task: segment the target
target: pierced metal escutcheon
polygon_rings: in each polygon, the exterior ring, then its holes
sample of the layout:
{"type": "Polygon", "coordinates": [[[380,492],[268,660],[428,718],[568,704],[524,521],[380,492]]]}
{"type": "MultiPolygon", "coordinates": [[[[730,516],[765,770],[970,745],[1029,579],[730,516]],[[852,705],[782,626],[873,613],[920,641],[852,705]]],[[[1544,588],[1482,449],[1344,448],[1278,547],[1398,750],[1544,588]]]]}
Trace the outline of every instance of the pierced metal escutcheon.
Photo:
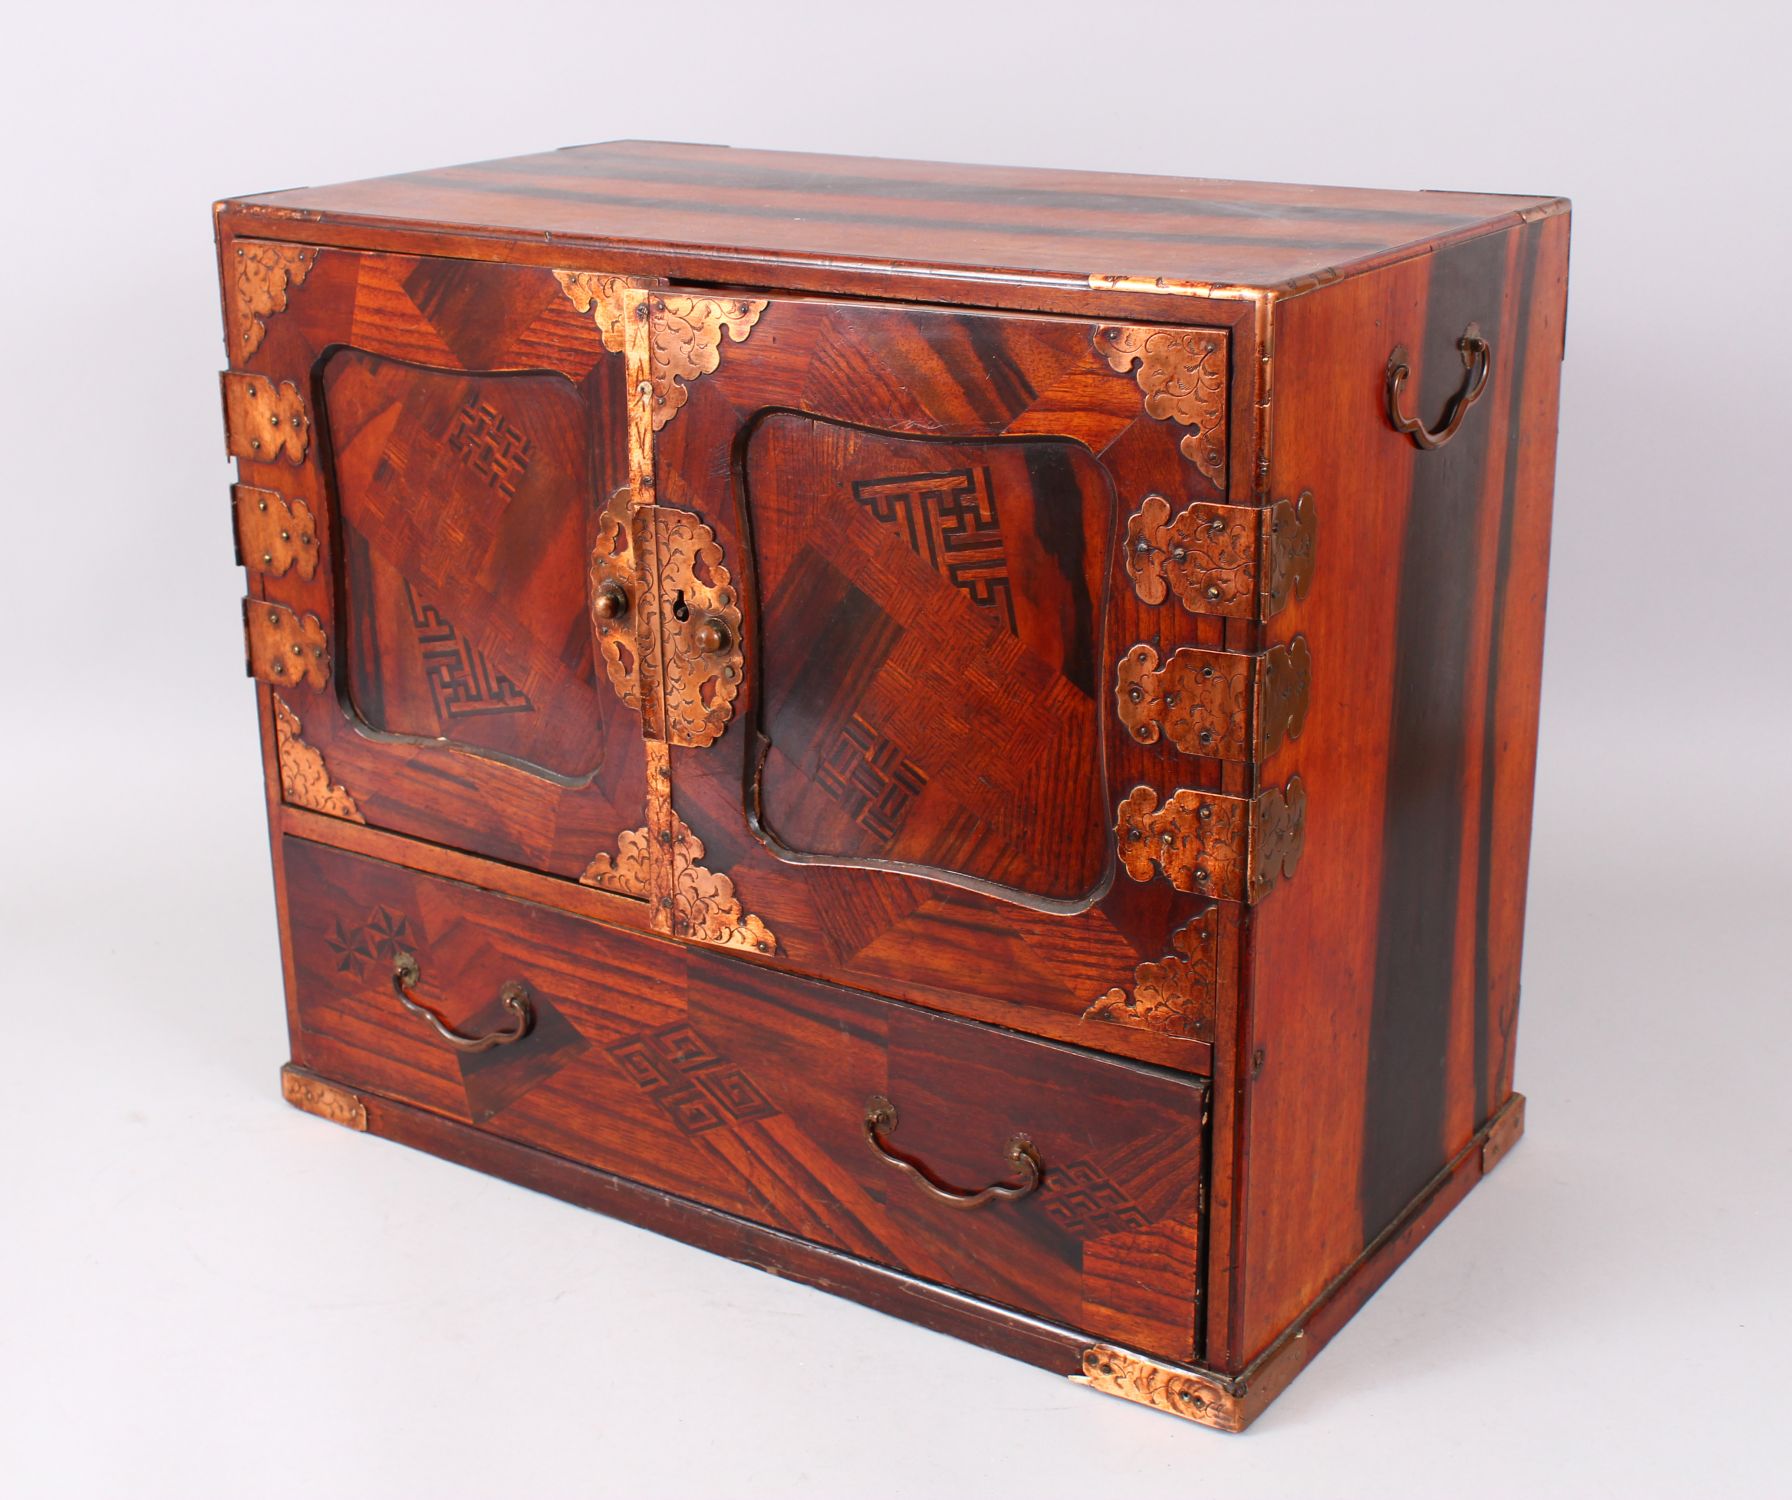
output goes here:
{"type": "Polygon", "coordinates": [[[1395,430],[1410,437],[1415,446],[1424,451],[1434,451],[1449,442],[1460,428],[1469,410],[1484,392],[1491,369],[1491,347],[1477,325],[1471,322],[1457,343],[1466,371],[1464,382],[1446,408],[1442,425],[1435,429],[1427,428],[1420,418],[1403,414],[1401,407],[1405,385],[1411,374],[1409,354],[1405,346],[1397,346],[1390,355],[1387,367],[1387,408],[1390,421],[1395,430]]]}
{"type": "Polygon", "coordinates": [[[421,979],[420,965],[415,955],[401,951],[394,959],[392,982],[395,995],[406,1009],[426,1020],[443,1040],[459,1051],[475,1053],[519,1040],[527,1034],[532,1024],[533,1014],[528,986],[521,980],[507,981],[500,990],[500,1000],[513,1019],[505,1028],[470,1037],[448,1026],[437,1012],[413,999],[409,992],[421,979]]]}
{"type": "Polygon", "coordinates": [[[1020,1180],[1014,1183],[998,1183],[979,1190],[959,1190],[944,1185],[917,1163],[891,1150],[879,1137],[879,1131],[894,1132],[898,1122],[895,1106],[886,1098],[878,1094],[868,1101],[864,1122],[865,1137],[872,1152],[878,1159],[912,1177],[931,1196],[955,1208],[974,1209],[992,1201],[1020,1199],[1035,1191],[1041,1184],[1044,1168],[1038,1152],[1027,1135],[1017,1133],[1005,1144],[1004,1153],[1020,1180]]]}

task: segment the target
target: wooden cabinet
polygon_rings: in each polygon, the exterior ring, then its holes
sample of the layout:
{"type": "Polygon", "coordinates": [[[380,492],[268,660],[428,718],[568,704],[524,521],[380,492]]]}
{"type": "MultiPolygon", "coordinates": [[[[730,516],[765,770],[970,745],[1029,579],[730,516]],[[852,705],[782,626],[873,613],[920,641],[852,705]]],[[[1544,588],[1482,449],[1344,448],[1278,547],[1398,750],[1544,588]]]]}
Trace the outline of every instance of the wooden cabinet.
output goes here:
{"type": "Polygon", "coordinates": [[[619,143],[219,205],[228,366],[222,381],[250,667],[261,707],[292,1035],[292,1102],[806,1279],[1215,1427],[1247,1423],[1516,1136],[1523,1114],[1511,1077],[1567,242],[1561,201],[1361,192],[978,169],[619,143]]]}

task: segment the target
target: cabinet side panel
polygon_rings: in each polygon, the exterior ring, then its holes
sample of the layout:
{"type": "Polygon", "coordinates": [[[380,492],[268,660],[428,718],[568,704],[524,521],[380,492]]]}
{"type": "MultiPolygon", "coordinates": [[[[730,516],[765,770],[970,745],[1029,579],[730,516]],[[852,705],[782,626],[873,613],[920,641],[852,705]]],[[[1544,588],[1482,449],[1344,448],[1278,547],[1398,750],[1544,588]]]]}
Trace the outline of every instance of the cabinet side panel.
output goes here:
{"type": "Polygon", "coordinates": [[[1239,1042],[1255,1073],[1246,1090],[1236,1364],[1261,1351],[1417,1195],[1509,1093],[1531,804],[1567,246],[1566,215],[1474,240],[1286,302],[1276,309],[1274,496],[1312,491],[1321,518],[1313,589],[1270,624],[1267,644],[1305,634],[1313,656],[1311,701],[1305,729],[1264,771],[1278,783],[1297,772],[1308,791],[1305,854],[1297,874],[1249,916],[1250,1035],[1239,1042]],[[1457,342],[1472,321],[1490,339],[1493,363],[1486,390],[1451,443],[1427,453],[1393,430],[1385,410],[1385,369],[1394,344],[1412,352],[1406,407],[1434,425],[1466,375],[1457,342]]]}

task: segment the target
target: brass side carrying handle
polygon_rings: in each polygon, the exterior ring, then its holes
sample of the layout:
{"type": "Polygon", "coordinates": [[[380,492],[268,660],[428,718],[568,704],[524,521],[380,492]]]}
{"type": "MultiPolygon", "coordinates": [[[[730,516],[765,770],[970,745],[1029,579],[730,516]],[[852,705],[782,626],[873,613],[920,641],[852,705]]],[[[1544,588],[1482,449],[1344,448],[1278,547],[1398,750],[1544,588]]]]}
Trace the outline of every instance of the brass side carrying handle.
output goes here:
{"type": "Polygon", "coordinates": [[[1427,428],[1418,417],[1405,415],[1400,408],[1405,386],[1410,376],[1410,359],[1405,345],[1396,346],[1389,358],[1386,375],[1387,409],[1390,421],[1396,431],[1408,435],[1417,448],[1426,451],[1438,450],[1455,436],[1469,410],[1483,394],[1491,370],[1491,347],[1477,325],[1471,321],[1457,344],[1467,372],[1463,384],[1446,408],[1442,425],[1436,429],[1427,428]]]}
{"type": "Polygon", "coordinates": [[[879,1137],[879,1131],[895,1131],[898,1122],[895,1106],[880,1094],[869,1099],[864,1120],[864,1133],[870,1149],[878,1159],[912,1177],[933,1197],[955,1208],[974,1209],[992,1201],[1021,1199],[1038,1188],[1043,1176],[1043,1164],[1035,1147],[1025,1134],[1015,1134],[1005,1145],[1005,1155],[1020,1179],[1013,1183],[998,1183],[979,1190],[958,1190],[942,1184],[917,1163],[889,1149],[879,1137]]]}
{"type": "Polygon", "coordinates": [[[527,1034],[532,1024],[533,1015],[528,986],[521,980],[507,981],[500,990],[500,999],[512,1018],[506,1027],[477,1036],[468,1036],[448,1026],[437,1012],[413,999],[409,992],[421,979],[420,965],[415,955],[401,951],[394,959],[392,982],[395,994],[404,1008],[426,1020],[442,1039],[457,1050],[474,1053],[519,1040],[527,1034]]]}

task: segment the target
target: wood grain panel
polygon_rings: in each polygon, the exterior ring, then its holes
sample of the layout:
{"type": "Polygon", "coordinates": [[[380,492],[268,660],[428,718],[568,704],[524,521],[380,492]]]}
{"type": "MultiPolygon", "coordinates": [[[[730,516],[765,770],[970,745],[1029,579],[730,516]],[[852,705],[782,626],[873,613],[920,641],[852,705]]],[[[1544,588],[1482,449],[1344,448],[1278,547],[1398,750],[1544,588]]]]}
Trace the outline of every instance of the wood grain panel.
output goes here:
{"type": "Polygon", "coordinates": [[[1238,1053],[1253,1060],[1243,1108],[1240,1208],[1232,1254],[1243,1263],[1228,1368],[1256,1353],[1394,1218],[1507,1096],[1527,846],[1550,494],[1552,441],[1565,282],[1566,218],[1553,218],[1293,299],[1276,310],[1277,408],[1272,487],[1309,486],[1324,505],[1320,569],[1310,594],[1271,622],[1268,639],[1309,638],[1316,686],[1303,735],[1278,752],[1277,774],[1300,774],[1312,806],[1300,874],[1248,918],[1249,1028],[1238,1053]],[[1388,425],[1380,376],[1395,341],[1418,352],[1417,405],[1433,422],[1464,375],[1455,342],[1472,319],[1493,339],[1496,377],[1449,448],[1422,454],[1388,425]]]}
{"type": "Polygon", "coordinates": [[[487,238],[542,238],[623,252],[655,245],[695,246],[708,252],[684,274],[722,280],[721,267],[774,259],[787,266],[822,263],[839,277],[884,268],[952,268],[980,275],[1068,279],[1088,289],[1091,276],[1122,284],[1275,287],[1362,269],[1555,206],[1554,200],[1477,194],[1399,192],[885,160],[637,141],[620,141],[340,185],[258,195],[224,206],[231,216],[265,227],[271,214],[386,229],[420,222],[487,238]]]}

